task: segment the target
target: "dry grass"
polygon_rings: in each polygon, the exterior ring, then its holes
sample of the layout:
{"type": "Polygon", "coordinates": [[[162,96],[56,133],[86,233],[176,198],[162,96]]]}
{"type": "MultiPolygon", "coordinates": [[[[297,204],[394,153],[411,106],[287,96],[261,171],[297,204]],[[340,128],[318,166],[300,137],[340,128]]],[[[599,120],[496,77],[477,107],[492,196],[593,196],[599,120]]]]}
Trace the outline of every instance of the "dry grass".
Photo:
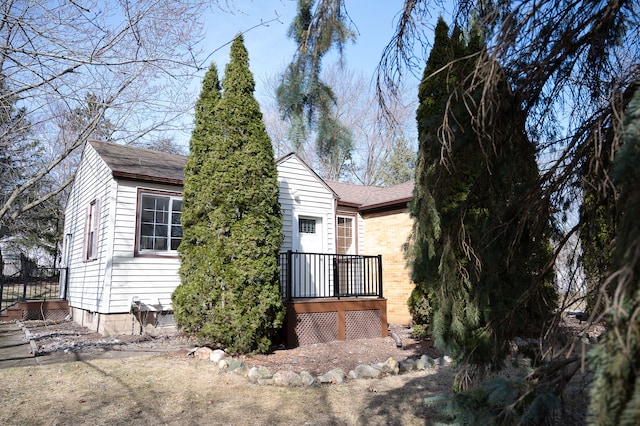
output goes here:
{"type": "Polygon", "coordinates": [[[127,424],[166,424],[170,425],[211,424],[251,425],[284,424],[345,425],[430,424],[434,422],[433,413],[423,406],[422,399],[427,396],[450,390],[453,377],[450,367],[444,367],[376,380],[355,380],[327,387],[291,388],[252,385],[243,378],[232,373],[221,373],[211,363],[170,355],[156,355],[86,361],[78,361],[34,367],[13,368],[2,370],[2,387],[0,391],[0,424],[8,425],[127,424]]]}

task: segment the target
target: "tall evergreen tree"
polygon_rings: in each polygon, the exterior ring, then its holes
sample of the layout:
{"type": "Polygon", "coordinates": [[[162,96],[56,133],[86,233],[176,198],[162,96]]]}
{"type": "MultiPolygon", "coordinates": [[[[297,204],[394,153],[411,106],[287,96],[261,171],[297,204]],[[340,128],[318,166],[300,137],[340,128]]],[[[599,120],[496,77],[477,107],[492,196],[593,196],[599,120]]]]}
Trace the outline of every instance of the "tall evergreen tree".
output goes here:
{"type": "Polygon", "coordinates": [[[259,106],[253,96],[254,81],[248,66],[248,56],[242,37],[238,35],[231,47],[231,59],[226,68],[221,97],[215,66],[210,69],[203,83],[203,90],[196,109],[196,127],[192,135],[190,156],[185,172],[185,190],[182,222],[184,235],[179,249],[181,260],[180,274],[182,282],[172,296],[177,322],[182,329],[208,343],[221,345],[231,352],[263,352],[268,350],[276,333],[282,325],[284,312],[279,290],[279,272],[277,257],[282,241],[282,221],[278,201],[278,183],[271,142],[265,130],[259,106]]]}
{"type": "Polygon", "coordinates": [[[298,12],[288,31],[288,35],[299,45],[294,61],[288,66],[276,91],[279,108],[283,115],[289,122],[289,140],[296,150],[300,151],[308,137],[313,131],[317,131],[316,142],[316,151],[324,166],[328,166],[329,172],[327,178],[336,179],[340,176],[341,170],[350,158],[353,145],[352,134],[334,115],[336,98],[332,88],[320,79],[322,58],[334,45],[341,51],[346,41],[355,39],[355,33],[348,28],[348,15],[342,2],[335,0],[328,1],[298,0],[298,12]],[[321,37],[309,37],[309,33],[321,32],[321,37]]]}
{"type": "Polygon", "coordinates": [[[408,139],[404,138],[399,138],[387,158],[383,160],[382,168],[380,173],[381,186],[390,186],[406,182],[414,178],[415,174],[416,152],[411,147],[408,139]]]}
{"type": "Polygon", "coordinates": [[[587,313],[592,314],[596,317],[604,313],[606,302],[603,297],[604,293],[611,296],[612,287],[601,294],[601,290],[605,284],[611,271],[613,251],[617,225],[616,209],[617,205],[617,196],[615,186],[607,184],[602,185],[603,182],[611,182],[608,178],[611,174],[613,159],[612,151],[613,147],[613,129],[607,129],[608,136],[603,147],[597,153],[594,147],[588,150],[583,160],[582,169],[583,175],[581,188],[583,195],[580,211],[580,245],[582,249],[582,265],[584,269],[586,297],[585,305],[587,313]],[[599,167],[591,167],[593,162],[599,163],[599,167]]]}
{"type": "Polygon", "coordinates": [[[595,380],[590,391],[591,398],[589,410],[590,424],[605,425],[628,425],[637,424],[640,417],[640,232],[637,221],[640,211],[640,190],[638,185],[640,157],[640,80],[636,85],[635,94],[626,111],[622,145],[615,159],[615,169],[612,176],[620,195],[618,202],[620,211],[617,221],[619,229],[613,258],[611,280],[615,290],[608,305],[607,318],[608,331],[602,343],[589,353],[591,364],[594,369],[595,380]]]}
{"type": "Polygon", "coordinates": [[[433,294],[432,331],[436,344],[455,356],[463,366],[458,376],[458,387],[465,388],[482,367],[500,368],[507,354],[509,340],[515,336],[538,331],[555,307],[555,293],[550,276],[538,273],[550,262],[549,212],[528,212],[526,205],[540,194],[538,170],[534,150],[524,131],[524,118],[516,99],[503,82],[503,98],[500,106],[502,122],[500,130],[495,132],[492,151],[485,150],[486,144],[476,129],[483,124],[476,122],[479,95],[483,88],[467,78],[474,63],[466,59],[483,53],[481,35],[474,27],[467,38],[455,27],[450,37],[446,22],[440,19],[436,28],[434,47],[427,63],[419,93],[420,104],[417,114],[420,144],[417,168],[415,197],[412,209],[415,220],[412,253],[414,280],[421,295],[433,294]],[[447,134],[440,132],[444,120],[456,123],[455,129],[447,134]],[[439,77],[427,78],[438,72],[439,77]]]}

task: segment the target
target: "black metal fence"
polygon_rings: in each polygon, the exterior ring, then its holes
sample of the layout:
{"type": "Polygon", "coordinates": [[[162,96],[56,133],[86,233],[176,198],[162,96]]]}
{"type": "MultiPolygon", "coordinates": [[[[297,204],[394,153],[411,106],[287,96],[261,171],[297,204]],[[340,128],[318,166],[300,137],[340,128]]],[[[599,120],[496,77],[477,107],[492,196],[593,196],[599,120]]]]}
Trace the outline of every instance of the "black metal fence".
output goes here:
{"type": "Polygon", "coordinates": [[[61,281],[61,275],[63,280],[66,279],[66,268],[34,268],[12,276],[8,276],[0,275],[0,312],[22,301],[33,300],[42,300],[65,299],[66,295],[61,293],[61,287],[63,292],[66,287],[61,281]]]}
{"type": "Polygon", "coordinates": [[[383,298],[382,273],[382,256],[345,255],[316,253],[304,253],[288,251],[280,254],[279,260],[280,268],[280,283],[283,300],[289,300],[304,298],[330,298],[370,296],[383,298]]]}

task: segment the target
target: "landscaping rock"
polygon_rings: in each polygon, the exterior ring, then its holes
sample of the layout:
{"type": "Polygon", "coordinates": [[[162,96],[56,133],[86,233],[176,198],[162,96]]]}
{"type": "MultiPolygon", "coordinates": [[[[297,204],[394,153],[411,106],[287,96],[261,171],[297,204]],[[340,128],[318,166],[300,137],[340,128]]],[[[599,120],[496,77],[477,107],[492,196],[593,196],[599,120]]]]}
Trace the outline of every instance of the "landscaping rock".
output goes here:
{"type": "Polygon", "coordinates": [[[435,360],[432,358],[426,355],[422,355],[420,359],[416,360],[415,367],[418,370],[423,370],[432,366],[435,364],[435,360]]]}
{"type": "Polygon", "coordinates": [[[250,381],[248,382],[254,383],[254,384],[258,382],[258,368],[254,366],[249,369],[247,375],[247,379],[250,381]]]}
{"type": "Polygon", "coordinates": [[[337,368],[330,371],[323,375],[317,377],[317,382],[321,384],[325,384],[329,383],[336,384],[341,384],[346,376],[346,374],[341,369],[337,368]]]}
{"type": "Polygon", "coordinates": [[[227,360],[226,358],[221,360],[218,363],[218,368],[221,370],[225,370],[228,368],[229,364],[228,358],[227,360]]]}
{"type": "Polygon", "coordinates": [[[303,385],[310,386],[311,386],[315,383],[315,379],[314,378],[310,373],[306,371],[302,371],[300,374],[300,377],[302,381],[303,385]]]}
{"type": "Polygon", "coordinates": [[[277,371],[273,376],[273,380],[276,386],[295,387],[302,386],[303,383],[300,376],[296,373],[291,371],[277,371]]]}
{"type": "Polygon", "coordinates": [[[215,349],[217,350],[213,350],[209,357],[210,361],[215,363],[218,364],[220,360],[224,359],[228,356],[226,354],[223,350],[219,349],[215,349]]]}
{"type": "Polygon", "coordinates": [[[247,371],[247,377],[250,382],[254,383],[258,383],[265,380],[272,380],[273,376],[269,369],[263,366],[257,367],[254,366],[247,371]]]}
{"type": "Polygon", "coordinates": [[[399,373],[403,373],[408,372],[415,370],[415,365],[416,361],[412,359],[407,359],[403,360],[398,363],[399,373]]]}
{"type": "Polygon", "coordinates": [[[370,379],[373,378],[379,378],[383,376],[383,372],[379,369],[370,365],[362,364],[357,366],[355,370],[356,378],[370,379]]]}
{"type": "Polygon", "coordinates": [[[210,356],[213,351],[211,348],[205,347],[198,347],[193,353],[194,358],[202,360],[207,360],[211,357],[210,356]]]}
{"type": "Polygon", "coordinates": [[[385,363],[386,364],[387,364],[394,374],[398,374],[399,372],[399,367],[398,362],[394,359],[390,357],[390,359],[389,357],[385,363]]]}
{"type": "Polygon", "coordinates": [[[388,364],[384,363],[376,363],[378,364],[373,364],[373,367],[380,370],[383,374],[388,374],[386,375],[394,374],[393,370],[388,364]]]}
{"type": "Polygon", "coordinates": [[[239,375],[245,376],[246,377],[248,373],[248,367],[241,361],[233,359],[232,358],[229,362],[228,371],[231,371],[239,375]]]}

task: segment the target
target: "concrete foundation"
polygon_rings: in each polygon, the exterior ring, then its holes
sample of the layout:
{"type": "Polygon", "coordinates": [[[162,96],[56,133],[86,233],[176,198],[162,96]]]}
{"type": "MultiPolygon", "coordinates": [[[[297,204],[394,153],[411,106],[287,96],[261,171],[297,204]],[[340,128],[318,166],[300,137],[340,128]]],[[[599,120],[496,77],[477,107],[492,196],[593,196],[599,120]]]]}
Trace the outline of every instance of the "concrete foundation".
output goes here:
{"type": "Polygon", "coordinates": [[[177,330],[172,312],[166,312],[138,311],[134,312],[106,314],[88,311],[71,307],[70,309],[73,320],[79,324],[105,336],[130,335],[145,335],[158,336],[175,334],[177,330]]]}

